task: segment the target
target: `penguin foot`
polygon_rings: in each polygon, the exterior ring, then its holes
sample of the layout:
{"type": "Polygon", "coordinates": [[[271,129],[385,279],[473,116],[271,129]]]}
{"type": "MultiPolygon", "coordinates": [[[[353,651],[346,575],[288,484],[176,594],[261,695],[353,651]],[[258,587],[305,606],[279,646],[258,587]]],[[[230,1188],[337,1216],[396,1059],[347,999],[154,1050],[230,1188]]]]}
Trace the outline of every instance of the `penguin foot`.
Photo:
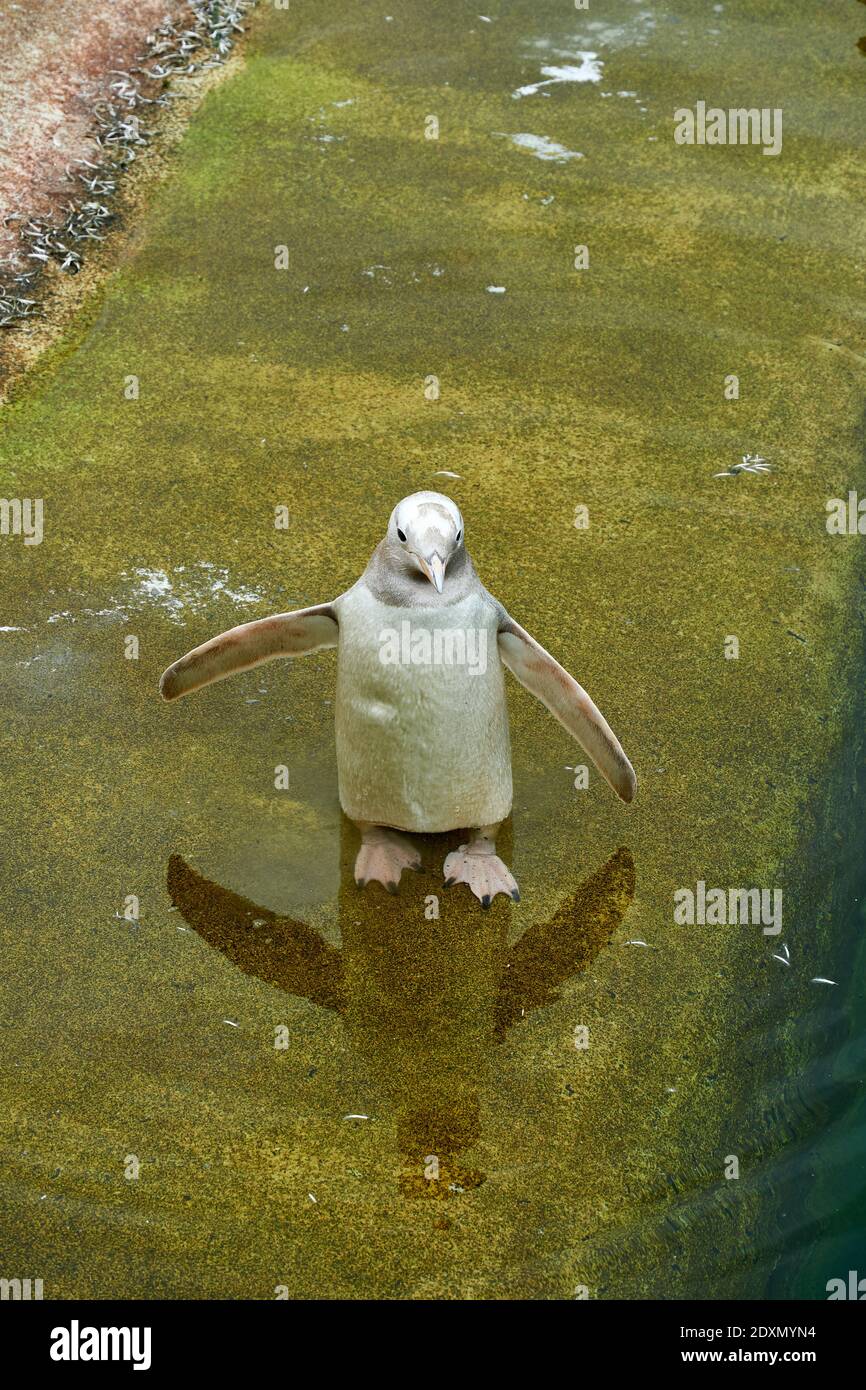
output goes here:
{"type": "Polygon", "coordinates": [[[362,888],[372,881],[380,882],[391,894],[396,894],[402,873],[405,868],[420,872],[422,868],[422,861],[416,848],[404,837],[381,826],[363,826],[362,831],[362,843],[354,865],[354,876],[357,886],[362,888]]]}
{"type": "Polygon", "coordinates": [[[500,893],[508,895],[516,902],[521,899],[516,881],[505,864],[495,853],[494,847],[487,840],[476,840],[447,855],[444,863],[445,887],[448,888],[464,882],[480,901],[483,908],[489,908],[494,897],[500,893]]]}

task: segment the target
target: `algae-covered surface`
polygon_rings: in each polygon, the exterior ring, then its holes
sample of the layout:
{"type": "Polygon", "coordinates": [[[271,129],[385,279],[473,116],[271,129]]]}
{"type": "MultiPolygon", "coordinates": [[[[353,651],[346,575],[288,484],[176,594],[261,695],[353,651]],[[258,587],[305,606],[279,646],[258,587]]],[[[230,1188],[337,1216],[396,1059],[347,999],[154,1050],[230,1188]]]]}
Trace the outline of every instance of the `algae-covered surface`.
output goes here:
{"type": "Polygon", "coordinates": [[[45,500],[42,544],[2,536],[4,874],[0,1187],[4,1277],[42,1277],[47,1297],[536,1299],[761,1296],[782,1267],[803,1267],[803,1296],[826,1296],[809,1271],[808,1186],[844,1186],[848,1151],[822,1176],[814,1148],[829,1120],[842,1124],[854,1082],[838,1070],[855,983],[856,803],[862,675],[862,537],[828,535],[826,501],[863,485],[863,217],[856,133],[862,125],[862,14],[847,4],[604,1],[584,13],[548,0],[494,5],[334,2],[257,10],[242,69],[208,95],[117,269],[3,410],[2,495],[45,500]],[[592,692],[636,766],[639,796],[624,808],[596,775],[574,787],[581,751],[529,694],[510,683],[516,803],[503,843],[523,896],[483,912],[465,889],[440,892],[447,836],[423,844],[428,870],[393,897],[352,884],[356,831],[342,819],[335,786],[333,653],[270,665],[167,707],[155,693],[160,670],[192,646],[239,621],[337,596],[360,574],[397,498],[420,487],[447,490],[464,510],[468,546],[486,586],[592,692]],[[697,101],[784,110],[784,148],[677,146],[672,112],[697,101]],[[674,892],[698,883],[783,890],[784,927],[675,925],[674,892]],[[716,477],[751,454],[773,470],[716,477]]]}

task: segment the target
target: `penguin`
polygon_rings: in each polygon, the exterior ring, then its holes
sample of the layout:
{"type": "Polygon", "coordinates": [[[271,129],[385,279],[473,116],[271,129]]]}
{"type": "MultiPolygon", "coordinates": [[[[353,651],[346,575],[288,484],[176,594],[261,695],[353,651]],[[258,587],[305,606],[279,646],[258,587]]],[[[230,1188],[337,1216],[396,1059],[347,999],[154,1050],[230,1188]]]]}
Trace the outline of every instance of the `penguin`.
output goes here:
{"type": "Polygon", "coordinates": [[[390,515],[387,531],[357,583],[331,602],[242,624],[193,649],[162,673],[159,693],[169,701],[270,660],[337,648],[335,724],[340,803],[362,836],[353,874],[359,888],[375,881],[395,893],[404,869],[421,870],[420,854],[406,834],[468,830],[468,840],[446,856],[443,868],[446,888],[464,883],[486,908],[499,893],[520,899],[517,881],[496,853],[496,836],[512,804],[511,756],[504,673],[507,668],[580,743],[606,781],[625,803],[634,800],[636,775],[616,736],[584,689],[507,611],[482,585],[466,547],[463,517],[455,502],[443,494],[421,490],[401,500],[390,515]]]}

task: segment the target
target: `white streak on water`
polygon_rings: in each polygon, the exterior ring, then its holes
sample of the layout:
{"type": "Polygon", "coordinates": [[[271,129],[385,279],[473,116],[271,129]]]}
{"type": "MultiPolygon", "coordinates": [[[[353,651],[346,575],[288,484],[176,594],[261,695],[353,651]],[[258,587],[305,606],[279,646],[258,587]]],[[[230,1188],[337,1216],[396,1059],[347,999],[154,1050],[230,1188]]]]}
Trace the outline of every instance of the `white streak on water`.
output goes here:
{"type": "Polygon", "coordinates": [[[542,160],[561,163],[571,159],[582,159],[584,154],[572,151],[546,137],[524,132],[513,134],[502,132],[493,132],[503,135],[519,148],[526,149],[542,160]]]}
{"type": "Polygon", "coordinates": [[[132,598],[120,606],[125,610],[143,601],[154,601],[176,619],[186,609],[199,610],[207,606],[208,600],[219,596],[239,605],[255,604],[262,601],[263,595],[244,585],[231,584],[228,570],[203,560],[192,567],[177,566],[171,578],[163,569],[137,568],[124,578],[133,580],[132,598]]]}
{"type": "Polygon", "coordinates": [[[574,83],[597,82],[601,80],[603,65],[596,52],[585,50],[573,55],[579,58],[579,65],[542,66],[541,73],[545,80],[523,86],[515,90],[512,94],[513,99],[534,95],[542,88],[561,83],[574,83]]]}

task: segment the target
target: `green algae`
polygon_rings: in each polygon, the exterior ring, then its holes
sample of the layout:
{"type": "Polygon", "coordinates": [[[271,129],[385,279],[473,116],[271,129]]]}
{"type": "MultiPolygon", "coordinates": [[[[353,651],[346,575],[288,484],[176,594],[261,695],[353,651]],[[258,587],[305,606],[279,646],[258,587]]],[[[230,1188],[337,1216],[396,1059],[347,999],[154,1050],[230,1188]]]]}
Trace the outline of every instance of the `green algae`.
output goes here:
{"type": "Polygon", "coordinates": [[[11,821],[4,920],[3,1225],[20,1274],[44,1277],[47,1296],[271,1297],[280,1284],[294,1297],[526,1298],[675,1296],[705,1289],[760,1295],[762,1274],[747,1252],[775,1197],[759,1181],[766,1155],[807,1120],[749,1105],[761,1086],[760,1019],[781,1028],[774,1066],[798,1061],[785,1019],[822,1006],[804,983],[825,961],[840,786],[850,784],[860,668],[860,551],[855,539],[826,535],[824,502],[862,481],[862,226],[852,147],[858,58],[845,22],[798,5],[758,6],[711,26],[698,3],[668,5],[647,30],[627,4],[611,5],[602,79],[519,102],[510,93],[538,76],[537,36],[566,48],[582,24],[559,6],[519,4],[485,27],[455,4],[397,7],[393,23],[341,2],[321,24],[301,12],[260,11],[242,72],[206,98],[127,258],[90,310],[4,410],[3,493],[46,497],[46,541],[37,548],[2,539],[5,671],[5,802],[11,821]],[[169,708],[155,698],[159,671],[189,647],[238,620],[334,596],[355,580],[401,494],[439,485],[456,497],[483,582],[593,693],[637,767],[638,801],[623,809],[594,775],[585,793],[571,785],[580,750],[523,690],[511,690],[515,791],[510,857],[524,900],[483,915],[461,895],[442,894],[438,924],[423,915],[436,878],[407,884],[397,902],[351,886],[352,839],[339,814],[333,746],[333,655],[267,668],[169,708]],[[775,970],[759,928],[674,928],[673,889],[707,883],[782,885],[797,972],[775,970]],[[785,107],[784,154],[673,146],[672,110],[709,94],[717,104],[785,107]],[[297,927],[303,972],[353,971],[348,997],[248,966],[227,938],[223,892],[297,927]],[[634,897],[618,881],[599,916],[575,898],[624,845],[635,871],[634,897]],[[585,157],[557,166],[511,145],[502,133],[538,132],[585,157]],[[211,883],[210,931],[190,930],[176,886],[211,883]],[[558,953],[534,950],[558,922],[576,954],[551,987],[544,974],[558,953]],[[769,458],[772,475],[714,478],[749,451],[769,458]],[[510,951],[522,977],[510,1005],[497,1004],[510,951]],[[723,1182],[727,1154],[742,1155],[744,1181],[723,1182]],[[138,926],[117,916],[130,893],[142,902],[138,926]],[[273,790],[275,765],[290,767],[289,795],[273,790]],[[574,245],[590,246],[590,271],[573,270],[574,245]],[[740,376],[741,400],[723,399],[727,373],[740,376]],[[723,659],[726,635],[740,637],[740,660],[723,659]],[[137,1182],[123,1177],[127,1154],[142,1161],[137,1182]],[[139,660],[124,659],[126,634],[139,636],[139,660]],[[423,137],[429,113],[439,115],[440,140],[423,137]]]}

